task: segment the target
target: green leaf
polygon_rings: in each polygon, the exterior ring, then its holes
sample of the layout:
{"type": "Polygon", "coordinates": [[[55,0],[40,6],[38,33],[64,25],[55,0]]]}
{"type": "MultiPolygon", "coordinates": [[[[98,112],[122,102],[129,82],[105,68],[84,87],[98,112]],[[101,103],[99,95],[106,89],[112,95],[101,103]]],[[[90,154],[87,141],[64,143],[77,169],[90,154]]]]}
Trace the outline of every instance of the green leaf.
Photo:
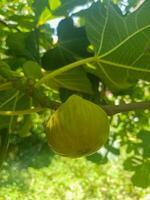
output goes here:
{"type": "Polygon", "coordinates": [[[135,171],[138,166],[142,165],[142,163],[143,161],[141,156],[131,156],[127,158],[124,163],[124,168],[127,170],[131,171],[135,171]]]}
{"type": "Polygon", "coordinates": [[[18,99],[16,106],[16,110],[21,110],[30,109],[31,105],[31,97],[28,96],[28,95],[22,94],[24,95],[20,95],[20,97],[18,99]]]}
{"type": "Polygon", "coordinates": [[[35,0],[32,5],[33,10],[35,13],[35,19],[37,23],[38,21],[38,20],[40,16],[45,9],[48,5],[48,0],[41,0],[43,1],[39,0],[35,0]]]}
{"type": "MultiPolygon", "coordinates": [[[[17,97],[18,97],[15,108],[15,110],[22,110],[29,109],[31,106],[31,99],[30,97],[26,95],[22,95],[18,96],[18,91],[17,93],[16,89],[10,89],[12,90],[1,92],[0,93],[1,98],[0,101],[0,110],[3,111],[13,111],[14,109],[14,102],[15,102],[17,97]]],[[[0,115],[0,129],[7,128],[9,126],[10,120],[10,116],[6,116],[0,115]]],[[[18,122],[17,121],[17,116],[15,116],[14,115],[13,120],[14,118],[12,126],[14,128],[15,126],[15,129],[18,122]]]]}
{"type": "Polygon", "coordinates": [[[76,92],[66,89],[62,88],[59,89],[59,94],[61,102],[64,103],[66,101],[67,101],[68,98],[76,92]]]}
{"type": "MultiPolygon", "coordinates": [[[[119,69],[115,70],[106,66],[100,64],[96,65],[91,64],[87,66],[85,66],[86,71],[96,76],[103,82],[114,92],[121,92],[122,90],[124,91],[130,89],[130,87],[133,85],[128,80],[126,74],[127,76],[127,73],[123,73],[122,70],[119,69]]],[[[136,83],[136,81],[135,79],[133,83],[136,83]]]]}
{"type": "Polygon", "coordinates": [[[39,31],[39,39],[40,45],[45,49],[49,49],[52,45],[52,41],[53,43],[52,39],[52,35],[54,31],[54,30],[50,28],[49,24],[45,24],[42,26],[40,26],[39,31]]]}
{"type": "Polygon", "coordinates": [[[42,63],[44,68],[48,70],[56,69],[77,60],[77,59],[87,57],[91,55],[88,51],[87,53],[87,48],[89,44],[89,42],[86,36],[85,29],[82,27],[78,28],[74,26],[73,21],[71,18],[66,18],[60,22],[57,28],[58,36],[58,42],[55,47],[47,51],[44,55],[42,59],[42,63]]]}
{"type": "MultiPolygon", "coordinates": [[[[86,37],[85,31],[84,28],[78,28],[73,25],[73,20],[70,18],[66,18],[66,19],[61,21],[58,26],[57,30],[58,34],[58,42],[55,48],[48,50],[45,54],[42,59],[42,65],[45,69],[49,70],[53,70],[61,67],[64,65],[66,65],[75,61],[79,58],[82,57],[87,57],[90,55],[87,51],[87,49],[89,42],[86,37]]],[[[63,87],[71,90],[80,91],[87,93],[92,93],[91,89],[91,85],[86,75],[86,72],[82,69],[74,69],[70,71],[69,71],[58,76],[52,79],[48,84],[57,88],[63,87]]]]}
{"type": "Polygon", "coordinates": [[[144,160],[141,156],[134,155],[136,156],[132,156],[126,159],[125,163],[124,161],[124,166],[126,170],[133,171],[134,171],[134,176],[133,174],[131,181],[132,179],[133,184],[139,187],[145,188],[149,186],[150,182],[150,161],[147,159],[144,160]]]}
{"type": "Polygon", "coordinates": [[[30,29],[35,28],[35,24],[36,25],[34,21],[34,17],[32,15],[28,15],[24,16],[25,15],[19,15],[19,18],[17,14],[13,14],[13,15],[9,17],[9,20],[16,22],[18,27],[21,27],[22,29],[27,28],[25,29],[32,30],[30,29]]]}
{"type": "Polygon", "coordinates": [[[25,57],[23,56],[27,57],[30,57],[30,53],[27,51],[25,43],[26,34],[24,33],[11,33],[7,38],[6,42],[9,49],[8,54],[11,54],[12,56],[15,55],[25,57]]]}
{"type": "Polygon", "coordinates": [[[47,143],[46,143],[42,141],[34,135],[32,135],[29,137],[23,138],[22,142],[20,142],[19,147],[19,153],[18,151],[19,158],[18,160],[21,166],[22,164],[24,167],[29,166],[34,167],[32,168],[37,168],[37,169],[45,167],[49,165],[51,161],[52,157],[53,159],[54,154],[50,149],[47,143]]]}
{"type": "Polygon", "coordinates": [[[131,7],[132,8],[135,8],[139,3],[141,1],[137,0],[128,0],[128,5],[126,7],[126,12],[130,12],[131,7]]]}
{"type": "Polygon", "coordinates": [[[1,91],[0,94],[1,98],[0,99],[0,109],[4,107],[5,105],[13,100],[14,100],[14,99],[16,96],[16,91],[18,90],[14,89],[12,89],[8,91],[1,91]]]}
{"type": "Polygon", "coordinates": [[[52,11],[59,7],[60,5],[61,7],[61,1],[59,0],[49,0],[49,6],[52,11]]]}
{"type": "Polygon", "coordinates": [[[108,151],[115,155],[120,155],[120,150],[119,149],[109,145],[107,147],[108,151]]]}
{"type": "Polygon", "coordinates": [[[143,163],[143,165],[138,166],[135,172],[135,173],[132,178],[133,184],[139,187],[145,188],[149,186],[150,184],[150,163],[148,160],[147,162],[143,163]]]}
{"type": "Polygon", "coordinates": [[[125,89],[130,86],[135,79],[142,79],[150,81],[150,54],[149,50],[150,44],[150,14],[149,10],[150,6],[150,1],[146,1],[143,6],[133,13],[127,16],[123,16],[118,8],[108,1],[106,4],[98,2],[93,4],[90,9],[89,8],[85,15],[86,23],[86,29],[88,37],[91,43],[94,47],[95,53],[100,59],[95,73],[98,73],[98,75],[106,84],[112,88],[121,89],[125,89]]]}
{"type": "Polygon", "coordinates": [[[103,156],[99,153],[94,153],[96,154],[91,155],[85,158],[88,160],[94,163],[99,164],[103,164],[107,163],[108,160],[107,157],[103,156]]]}
{"type": "Polygon", "coordinates": [[[36,32],[34,31],[32,32],[25,32],[27,33],[18,32],[9,34],[7,38],[6,43],[8,47],[8,49],[7,54],[15,57],[15,59],[19,57],[22,57],[33,60],[37,60],[38,62],[39,57],[38,53],[36,37],[36,32]]]}
{"type": "Polygon", "coordinates": [[[141,131],[138,135],[138,138],[140,138],[142,142],[141,145],[141,146],[143,149],[143,156],[146,158],[150,158],[150,142],[149,144],[150,140],[150,131],[142,130],[141,131]]]}
{"type": "Polygon", "coordinates": [[[48,85],[56,89],[63,88],[69,89],[70,90],[77,91],[85,93],[92,94],[92,91],[91,84],[85,72],[82,68],[78,68],[80,69],[74,69],[70,71],[64,73],[51,79],[47,82],[47,86],[48,85]]]}
{"type": "Polygon", "coordinates": [[[11,68],[10,67],[6,62],[0,61],[0,72],[2,76],[2,77],[7,78],[11,78],[11,68]]]}
{"type": "Polygon", "coordinates": [[[32,3],[32,7],[35,13],[35,21],[38,26],[40,26],[44,24],[49,20],[55,18],[55,15],[54,17],[50,9],[49,8],[49,0],[42,0],[44,1],[39,0],[35,0],[33,4],[32,3]]]}
{"type": "Polygon", "coordinates": [[[41,70],[41,68],[39,64],[35,62],[31,61],[28,61],[24,63],[23,67],[23,71],[26,77],[32,79],[40,79],[42,75],[41,70]]]}
{"type": "Polygon", "coordinates": [[[40,26],[44,24],[49,20],[55,18],[55,16],[53,16],[49,9],[48,10],[47,6],[41,14],[38,21],[38,26],[40,26]]]}

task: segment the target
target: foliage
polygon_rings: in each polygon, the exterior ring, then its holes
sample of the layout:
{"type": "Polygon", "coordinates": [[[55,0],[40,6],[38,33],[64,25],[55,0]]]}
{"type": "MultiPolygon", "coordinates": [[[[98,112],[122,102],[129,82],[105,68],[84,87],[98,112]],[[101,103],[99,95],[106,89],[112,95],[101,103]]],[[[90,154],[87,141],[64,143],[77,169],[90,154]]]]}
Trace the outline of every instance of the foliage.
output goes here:
{"type": "MultiPolygon", "coordinates": [[[[135,0],[129,0],[125,6],[123,0],[106,0],[102,1],[84,0],[80,1],[76,0],[45,0],[41,1],[37,0],[14,0],[10,1],[6,0],[1,0],[0,5],[0,103],[0,165],[15,146],[23,151],[26,147],[26,142],[34,142],[34,138],[37,138],[36,143],[40,145],[41,138],[46,146],[46,140],[44,126],[49,116],[58,105],[65,100],[72,94],[77,94],[100,105],[127,103],[134,101],[144,101],[150,99],[150,38],[150,1],[147,0],[143,2],[135,0]],[[56,28],[52,28],[52,24],[58,20],[60,21],[56,28]]],[[[134,111],[124,114],[119,114],[110,118],[111,126],[110,137],[103,149],[87,159],[100,164],[108,162],[110,157],[123,155],[122,148],[126,156],[123,166],[127,170],[133,172],[131,179],[134,185],[144,188],[148,187],[150,183],[150,149],[148,140],[150,139],[150,115],[148,110],[143,111],[134,111]]],[[[36,153],[37,149],[29,149],[36,153]]]]}
{"type": "Polygon", "coordinates": [[[21,149],[23,150],[16,154],[21,156],[18,157],[20,158],[14,157],[10,154],[9,162],[1,172],[1,178],[3,178],[0,184],[1,189],[0,192],[0,198],[4,200],[8,199],[13,200],[20,200],[18,199],[26,200],[30,199],[31,200],[37,199],[48,200],[49,198],[54,199],[74,200],[76,199],[81,200],[85,199],[86,200],[95,200],[99,199],[106,200],[112,199],[115,200],[119,200],[122,198],[129,200],[147,200],[149,192],[148,188],[144,190],[143,189],[133,186],[130,180],[131,173],[123,170],[122,163],[122,158],[117,158],[105,165],[101,165],[88,161],[84,158],[76,159],[68,159],[61,157],[57,156],[53,156],[49,150],[44,149],[45,144],[40,146],[44,148],[40,148],[39,141],[38,143],[34,142],[34,144],[26,144],[27,149],[21,149]],[[44,163],[44,167],[41,166],[41,161],[45,162],[49,158],[50,162],[49,166],[44,163]],[[35,149],[42,150],[35,153],[35,149]]]}

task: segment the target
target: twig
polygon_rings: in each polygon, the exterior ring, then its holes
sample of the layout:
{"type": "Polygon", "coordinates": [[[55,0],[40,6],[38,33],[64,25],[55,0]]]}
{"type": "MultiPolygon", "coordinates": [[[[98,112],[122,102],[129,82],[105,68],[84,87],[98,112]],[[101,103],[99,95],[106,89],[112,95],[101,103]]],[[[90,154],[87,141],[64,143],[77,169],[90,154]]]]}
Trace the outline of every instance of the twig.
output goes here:
{"type": "MultiPolygon", "coordinates": [[[[126,104],[116,105],[109,105],[99,106],[104,109],[108,116],[110,116],[120,113],[132,111],[148,109],[150,110],[150,101],[147,101],[143,102],[138,102],[126,104]]],[[[23,115],[30,114],[34,112],[40,112],[49,107],[41,108],[43,107],[40,107],[38,108],[24,110],[14,111],[0,111],[0,115],[10,116],[19,115],[23,115]]],[[[61,104],[58,102],[53,102],[50,107],[51,109],[56,110],[61,104]]]]}
{"type": "Polygon", "coordinates": [[[52,78],[72,69],[88,63],[95,62],[97,62],[98,58],[99,57],[93,56],[95,57],[90,57],[80,60],[77,61],[70,64],[64,66],[60,68],[55,70],[52,72],[48,74],[42,78],[36,83],[35,87],[38,87],[44,83],[45,83],[52,78]]]}

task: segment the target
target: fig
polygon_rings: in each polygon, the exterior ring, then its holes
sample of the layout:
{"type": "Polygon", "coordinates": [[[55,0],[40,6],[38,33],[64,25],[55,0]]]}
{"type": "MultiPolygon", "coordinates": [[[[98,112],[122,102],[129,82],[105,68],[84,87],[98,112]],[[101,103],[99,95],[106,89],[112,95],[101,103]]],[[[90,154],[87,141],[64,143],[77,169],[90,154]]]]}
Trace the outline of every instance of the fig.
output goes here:
{"type": "Polygon", "coordinates": [[[48,121],[46,128],[48,143],[52,150],[58,154],[63,156],[75,158],[78,157],[91,155],[101,148],[105,143],[108,137],[109,131],[109,123],[107,115],[103,109],[97,105],[76,95],[73,95],[68,98],[66,102],[61,105],[52,115],[48,121]]]}

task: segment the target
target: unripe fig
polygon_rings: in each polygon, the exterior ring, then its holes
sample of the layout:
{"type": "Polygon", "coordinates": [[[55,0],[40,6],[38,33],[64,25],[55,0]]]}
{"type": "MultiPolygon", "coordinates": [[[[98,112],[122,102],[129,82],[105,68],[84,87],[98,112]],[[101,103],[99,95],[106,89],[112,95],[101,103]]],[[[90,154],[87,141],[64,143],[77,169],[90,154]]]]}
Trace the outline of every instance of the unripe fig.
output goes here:
{"type": "Polygon", "coordinates": [[[61,105],[58,109],[50,118],[47,124],[47,133],[48,143],[53,150],[60,155],[70,157],[75,157],[86,156],[95,153],[100,147],[104,145],[108,137],[109,131],[109,124],[107,115],[104,110],[97,105],[76,95],[71,95],[66,102],[61,105]]]}

